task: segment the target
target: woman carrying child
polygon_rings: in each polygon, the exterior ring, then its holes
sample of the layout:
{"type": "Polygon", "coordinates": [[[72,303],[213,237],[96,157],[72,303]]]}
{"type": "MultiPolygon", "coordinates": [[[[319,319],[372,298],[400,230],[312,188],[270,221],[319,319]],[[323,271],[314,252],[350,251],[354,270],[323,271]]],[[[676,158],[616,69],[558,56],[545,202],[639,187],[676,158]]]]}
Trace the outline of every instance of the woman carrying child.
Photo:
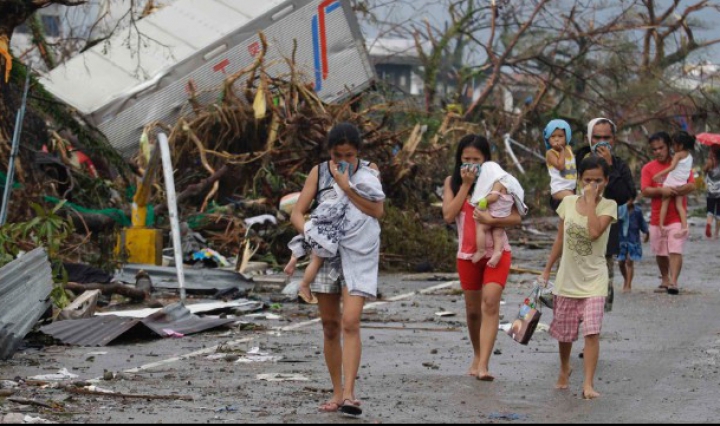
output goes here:
{"type": "MultiPolygon", "coordinates": [[[[379,259],[379,238],[367,238],[362,227],[353,227],[352,231],[345,233],[344,238],[348,239],[346,249],[339,247],[340,265],[339,277],[334,274],[331,265],[338,265],[334,260],[324,261],[310,287],[317,297],[324,338],[324,353],[326,365],[331,379],[333,391],[331,398],[317,408],[324,412],[341,412],[352,417],[361,415],[360,401],[356,399],[355,384],[360,363],[362,348],[360,333],[360,320],[366,298],[376,296],[379,259]]],[[[359,129],[350,123],[339,123],[330,130],[327,141],[330,160],[315,166],[309,173],[297,202],[291,213],[291,222],[298,232],[303,233],[305,229],[305,213],[309,211],[314,200],[320,206],[327,198],[346,197],[362,214],[378,219],[384,214],[384,201],[372,201],[361,196],[352,186],[348,170],[340,171],[338,164],[343,161],[349,164],[355,172],[362,168],[369,168],[379,175],[377,165],[361,160],[358,156],[362,142],[359,129]]]]}
{"type": "Polygon", "coordinates": [[[485,233],[485,257],[478,262],[472,262],[473,255],[477,252],[476,239],[476,222],[485,224],[495,228],[515,226],[521,224],[521,217],[517,204],[513,206],[509,217],[495,218],[488,212],[475,208],[469,201],[476,185],[493,185],[495,181],[480,181],[479,172],[491,159],[490,145],[487,139],[478,135],[470,134],[460,139],[455,155],[455,162],[452,174],[445,179],[442,210],[444,220],[448,223],[456,223],[458,235],[457,267],[461,285],[464,295],[469,336],[473,347],[474,355],[468,374],[482,381],[494,381],[494,376],[489,373],[489,363],[498,331],[501,297],[508,278],[512,258],[509,244],[506,237],[502,245],[502,256],[495,268],[487,267],[487,260],[494,250],[494,241],[489,231],[485,233]],[[468,163],[473,167],[461,167],[468,163]]]}

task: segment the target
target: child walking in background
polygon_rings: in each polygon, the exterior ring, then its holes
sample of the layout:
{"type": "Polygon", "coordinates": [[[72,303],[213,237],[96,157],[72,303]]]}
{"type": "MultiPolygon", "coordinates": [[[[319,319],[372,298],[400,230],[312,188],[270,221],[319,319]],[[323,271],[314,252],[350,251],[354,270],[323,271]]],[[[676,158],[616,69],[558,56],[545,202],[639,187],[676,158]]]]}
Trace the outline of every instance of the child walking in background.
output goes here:
{"type": "Polygon", "coordinates": [[[640,237],[641,231],[645,236],[645,243],[649,238],[649,232],[648,225],[639,206],[634,205],[634,197],[629,199],[626,205],[621,206],[618,210],[618,221],[620,225],[620,251],[618,256],[619,266],[621,272],[624,278],[623,293],[627,293],[632,291],[632,282],[634,275],[634,262],[642,260],[642,245],[640,237]]]}
{"type": "MultiPolygon", "coordinates": [[[[507,218],[511,213],[515,200],[512,194],[517,194],[521,201],[524,197],[524,192],[518,180],[507,172],[498,164],[489,160],[480,166],[478,177],[471,199],[471,204],[482,210],[488,210],[493,218],[507,218]]],[[[488,267],[495,268],[502,257],[507,238],[504,228],[476,223],[476,250],[471,259],[474,264],[486,256],[486,232],[491,231],[493,242],[493,252],[487,263],[488,267]]],[[[468,165],[469,167],[478,165],[468,165]]]]}
{"type": "Polygon", "coordinates": [[[570,195],[574,195],[577,183],[576,160],[574,155],[569,145],[572,135],[570,127],[566,121],[558,119],[554,119],[547,124],[543,133],[546,149],[546,162],[550,176],[551,198],[550,203],[553,210],[556,210],[563,198],[570,195]]]}
{"type": "MultiPolygon", "coordinates": [[[[674,153],[671,164],[668,168],[657,173],[652,179],[656,182],[663,182],[663,187],[676,187],[685,185],[692,170],[693,162],[693,157],[691,151],[694,150],[695,142],[695,137],[684,131],[679,131],[672,136],[673,149],[674,153]]],[[[670,201],[674,202],[681,220],[681,231],[676,234],[677,238],[684,238],[688,233],[687,212],[683,204],[683,196],[663,197],[660,215],[660,230],[663,235],[668,234],[665,225],[665,221],[670,201]]]]}
{"type": "Polygon", "coordinates": [[[593,399],[601,396],[594,388],[594,378],[599,356],[599,340],[609,279],[605,253],[610,231],[610,224],[617,221],[617,205],[615,201],[604,198],[602,194],[609,181],[609,166],[601,157],[587,157],[580,163],[579,171],[582,194],[564,197],[557,210],[560,220],[557,236],[541,278],[547,283],[551,271],[558,258],[560,263],[554,287],[553,318],[549,334],[559,342],[560,370],[556,388],[565,389],[569,387],[569,381],[572,371],[570,360],[572,345],[578,338],[580,322],[583,326],[584,345],[584,379],[582,393],[583,399],[593,399]]]}

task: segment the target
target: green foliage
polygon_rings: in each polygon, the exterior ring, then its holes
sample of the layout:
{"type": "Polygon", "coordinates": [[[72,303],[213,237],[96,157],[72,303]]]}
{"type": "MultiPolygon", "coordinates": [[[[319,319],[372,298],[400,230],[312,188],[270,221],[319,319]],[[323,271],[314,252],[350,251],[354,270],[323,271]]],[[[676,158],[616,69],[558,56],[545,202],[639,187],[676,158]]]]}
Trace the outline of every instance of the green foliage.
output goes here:
{"type": "Polygon", "coordinates": [[[528,215],[533,217],[551,216],[555,214],[551,210],[549,201],[550,197],[550,178],[545,163],[533,163],[530,165],[525,164],[525,174],[517,173],[509,168],[506,169],[516,177],[522,186],[525,192],[525,202],[529,207],[528,215]]]}
{"type": "Polygon", "coordinates": [[[70,238],[74,231],[73,224],[57,213],[63,206],[63,201],[49,210],[40,205],[35,203],[30,204],[36,215],[29,221],[2,225],[0,229],[0,267],[15,259],[20,251],[28,251],[38,247],[44,247],[53,266],[53,274],[56,284],[51,294],[53,300],[56,306],[62,308],[69,304],[69,299],[65,293],[63,283],[67,281],[67,274],[59,260],[63,242],[70,238]]]}
{"type": "Polygon", "coordinates": [[[381,268],[388,270],[412,270],[421,267],[428,267],[437,271],[454,271],[457,246],[455,231],[441,223],[441,213],[439,209],[429,206],[425,209],[402,210],[395,207],[390,202],[386,201],[385,206],[385,215],[381,221],[382,230],[381,235],[381,268]]]}

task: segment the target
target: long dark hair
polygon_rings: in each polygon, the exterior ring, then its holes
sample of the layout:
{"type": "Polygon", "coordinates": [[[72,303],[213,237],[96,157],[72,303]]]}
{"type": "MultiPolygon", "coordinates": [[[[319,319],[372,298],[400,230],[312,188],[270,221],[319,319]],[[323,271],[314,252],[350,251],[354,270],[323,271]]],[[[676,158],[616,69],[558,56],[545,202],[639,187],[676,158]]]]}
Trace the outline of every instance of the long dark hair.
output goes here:
{"type": "MultiPolygon", "coordinates": [[[[453,194],[457,194],[459,189],[462,184],[462,180],[460,172],[460,168],[462,164],[462,155],[465,148],[471,147],[475,148],[481,152],[484,158],[484,161],[491,161],[491,153],[489,141],[483,136],[472,134],[470,134],[465,136],[459,141],[455,155],[455,163],[451,179],[451,187],[453,194]]],[[[469,191],[472,192],[473,188],[469,191]]]]}
{"type": "Polygon", "coordinates": [[[331,149],[337,146],[346,144],[350,145],[359,151],[362,144],[362,139],[358,127],[351,123],[347,122],[341,122],[332,127],[328,134],[327,141],[327,148],[331,149]]]}
{"type": "Polygon", "coordinates": [[[674,133],[672,137],[673,142],[682,146],[684,150],[689,151],[694,150],[696,138],[692,135],[687,132],[683,131],[679,131],[674,133]]]}

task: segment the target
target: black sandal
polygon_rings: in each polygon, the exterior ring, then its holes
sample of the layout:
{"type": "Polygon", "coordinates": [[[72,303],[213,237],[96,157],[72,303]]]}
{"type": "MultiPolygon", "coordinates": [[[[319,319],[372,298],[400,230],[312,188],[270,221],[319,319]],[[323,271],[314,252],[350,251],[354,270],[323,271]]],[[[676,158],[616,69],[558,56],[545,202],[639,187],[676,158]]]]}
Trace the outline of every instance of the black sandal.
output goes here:
{"type": "Polygon", "coordinates": [[[667,289],[667,293],[671,295],[678,295],[679,293],[679,288],[676,286],[668,286],[667,289]]]}
{"type": "Polygon", "coordinates": [[[345,399],[338,409],[344,416],[357,418],[361,416],[363,412],[361,408],[357,405],[353,404],[353,402],[349,399],[345,399]]]}

